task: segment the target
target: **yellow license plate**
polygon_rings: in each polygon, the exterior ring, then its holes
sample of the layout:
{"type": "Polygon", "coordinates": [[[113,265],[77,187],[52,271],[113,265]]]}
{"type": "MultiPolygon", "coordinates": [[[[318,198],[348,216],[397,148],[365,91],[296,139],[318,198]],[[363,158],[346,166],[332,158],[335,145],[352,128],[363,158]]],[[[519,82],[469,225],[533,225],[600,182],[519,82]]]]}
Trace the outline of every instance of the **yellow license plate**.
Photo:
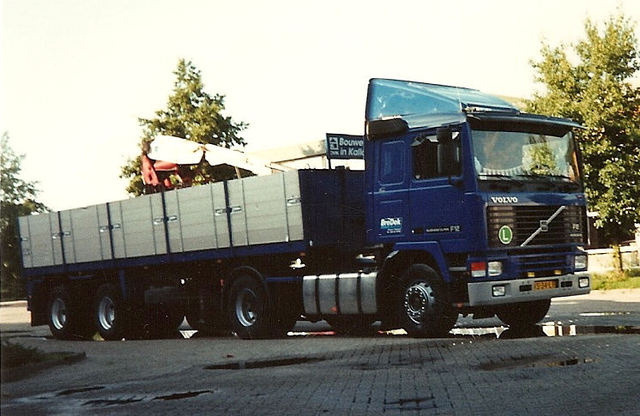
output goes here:
{"type": "Polygon", "coordinates": [[[558,287],[558,280],[545,280],[543,281],[538,281],[534,282],[533,289],[536,290],[541,290],[554,289],[558,287]]]}

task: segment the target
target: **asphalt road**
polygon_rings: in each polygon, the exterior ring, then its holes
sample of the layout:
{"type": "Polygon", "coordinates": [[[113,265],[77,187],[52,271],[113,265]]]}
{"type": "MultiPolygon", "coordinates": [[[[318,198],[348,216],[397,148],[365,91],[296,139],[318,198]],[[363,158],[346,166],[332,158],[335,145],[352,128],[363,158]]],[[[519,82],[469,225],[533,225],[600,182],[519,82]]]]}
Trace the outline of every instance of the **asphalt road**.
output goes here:
{"type": "Polygon", "coordinates": [[[2,383],[1,415],[145,414],[244,414],[248,415],[367,414],[536,414],[600,415],[605,414],[640,415],[640,290],[593,292],[584,296],[556,299],[542,324],[528,334],[514,334],[495,319],[474,320],[461,317],[448,339],[413,339],[401,334],[379,333],[369,337],[340,337],[331,334],[325,323],[299,323],[287,339],[246,341],[231,337],[217,338],[200,338],[186,327],[177,339],[109,342],[93,341],[60,341],[52,339],[47,326],[30,328],[24,303],[0,305],[0,331],[3,339],[48,351],[68,351],[86,354],[86,360],[31,372],[21,380],[2,383]]]}

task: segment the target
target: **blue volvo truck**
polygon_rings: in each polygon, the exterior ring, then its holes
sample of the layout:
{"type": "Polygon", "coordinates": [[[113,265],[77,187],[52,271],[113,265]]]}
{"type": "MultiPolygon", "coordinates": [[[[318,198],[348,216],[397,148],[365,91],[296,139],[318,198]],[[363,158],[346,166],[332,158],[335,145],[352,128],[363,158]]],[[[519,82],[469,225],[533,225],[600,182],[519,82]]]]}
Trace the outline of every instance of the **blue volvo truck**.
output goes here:
{"type": "Polygon", "coordinates": [[[446,336],[461,313],[482,317],[497,315],[509,327],[524,328],[542,321],[553,297],[586,294],[590,289],[586,255],[587,221],[579,151],[572,133],[581,126],[570,120],[523,113],[504,100],[471,89],[388,79],[371,79],[368,88],[365,123],[365,169],[301,170],[246,178],[140,196],[132,199],[19,218],[23,272],[27,279],[32,325],[48,324],[55,338],[90,337],[97,332],[106,340],[171,335],[185,317],[192,327],[207,334],[232,332],[245,339],[284,336],[299,319],[326,320],[339,333],[367,332],[377,320],[383,329],[401,328],[414,337],[446,336]]]}

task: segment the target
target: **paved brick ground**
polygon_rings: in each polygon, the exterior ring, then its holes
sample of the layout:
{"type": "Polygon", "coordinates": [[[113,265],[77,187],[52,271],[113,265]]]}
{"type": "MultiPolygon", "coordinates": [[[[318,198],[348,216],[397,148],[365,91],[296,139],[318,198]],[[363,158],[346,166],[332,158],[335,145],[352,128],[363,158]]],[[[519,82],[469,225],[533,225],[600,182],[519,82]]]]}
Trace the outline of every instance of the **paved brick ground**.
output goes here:
{"type": "MultiPolygon", "coordinates": [[[[514,334],[498,327],[501,337],[460,335],[452,338],[432,340],[411,339],[405,336],[380,336],[357,338],[326,336],[305,336],[276,340],[245,341],[233,338],[107,342],[75,342],[50,340],[47,327],[30,328],[24,307],[0,307],[0,331],[3,338],[48,351],[86,352],[86,360],[72,365],[52,368],[24,380],[2,384],[1,415],[174,415],[178,414],[281,415],[528,415],[552,414],[573,415],[640,415],[640,314],[639,291],[589,295],[584,302],[576,297],[554,302],[548,320],[577,326],[586,325],[587,335],[510,339],[514,334]],[[625,325],[637,334],[619,335],[591,333],[604,325],[625,325]]],[[[460,320],[458,333],[474,333],[467,328],[481,324],[501,325],[495,318],[481,321],[460,320]]]]}
{"type": "MultiPolygon", "coordinates": [[[[414,414],[427,415],[564,414],[569,415],[640,414],[640,335],[590,335],[578,337],[559,337],[498,340],[487,337],[471,337],[435,340],[419,340],[401,337],[342,338],[312,337],[294,340],[279,352],[269,347],[274,341],[260,341],[252,344],[255,352],[248,357],[218,358],[208,361],[192,360],[193,366],[173,372],[119,382],[103,383],[99,378],[56,391],[49,390],[32,396],[3,396],[2,414],[150,414],[333,415],[414,414]]],[[[152,354],[153,343],[141,343],[137,346],[152,354]]]]}

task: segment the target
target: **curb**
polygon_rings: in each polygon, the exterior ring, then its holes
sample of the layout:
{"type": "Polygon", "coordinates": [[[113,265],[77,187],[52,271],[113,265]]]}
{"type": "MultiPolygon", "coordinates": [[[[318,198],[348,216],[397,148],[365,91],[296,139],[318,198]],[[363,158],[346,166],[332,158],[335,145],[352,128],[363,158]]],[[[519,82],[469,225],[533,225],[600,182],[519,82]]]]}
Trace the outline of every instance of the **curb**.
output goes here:
{"type": "Polygon", "coordinates": [[[27,304],[27,300],[17,300],[13,301],[6,301],[0,302],[0,307],[13,307],[20,306],[24,305],[26,307],[27,304]]]}

